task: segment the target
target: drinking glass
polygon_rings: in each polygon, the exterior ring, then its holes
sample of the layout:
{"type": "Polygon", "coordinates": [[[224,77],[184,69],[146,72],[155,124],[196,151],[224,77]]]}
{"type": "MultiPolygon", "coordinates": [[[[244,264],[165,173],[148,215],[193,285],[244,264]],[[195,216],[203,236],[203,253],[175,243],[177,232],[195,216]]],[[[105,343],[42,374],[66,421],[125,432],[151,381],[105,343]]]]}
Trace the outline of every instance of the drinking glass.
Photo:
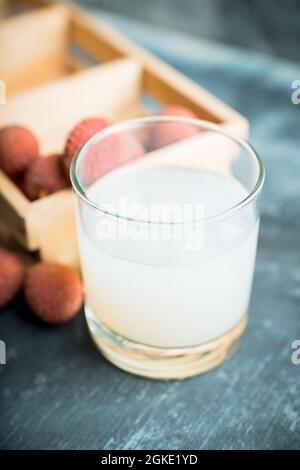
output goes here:
{"type": "Polygon", "coordinates": [[[104,356],[115,365],[134,374],[157,379],[183,379],[206,371],[222,363],[235,349],[245,329],[255,262],[259,221],[258,202],[264,179],[264,168],[259,156],[245,140],[234,136],[221,126],[197,119],[155,116],[132,120],[107,127],[90,139],[81,149],[72,161],[71,178],[76,197],[77,227],[81,266],[85,292],[85,313],[91,337],[104,356]]]}

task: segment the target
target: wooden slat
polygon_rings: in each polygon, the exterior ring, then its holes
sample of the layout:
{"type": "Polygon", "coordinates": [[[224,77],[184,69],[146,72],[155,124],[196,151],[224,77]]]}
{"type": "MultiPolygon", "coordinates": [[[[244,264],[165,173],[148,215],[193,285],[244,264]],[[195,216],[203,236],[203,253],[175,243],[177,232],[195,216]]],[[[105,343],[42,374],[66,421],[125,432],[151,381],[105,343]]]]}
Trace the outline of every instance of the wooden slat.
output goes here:
{"type": "Polygon", "coordinates": [[[12,17],[1,23],[0,34],[0,79],[6,83],[7,95],[15,93],[54,79],[63,75],[65,71],[65,63],[67,48],[69,21],[69,10],[61,5],[48,8],[12,17]]]}
{"type": "Polygon", "coordinates": [[[120,60],[80,71],[68,77],[33,90],[10,98],[0,114],[0,127],[17,122],[30,128],[38,137],[41,143],[41,153],[61,152],[63,150],[67,134],[74,125],[83,118],[94,116],[104,116],[115,121],[124,116],[131,107],[136,108],[140,93],[141,69],[138,63],[133,59],[120,59],[120,60]]]}
{"type": "Polygon", "coordinates": [[[234,110],[186,77],[178,71],[150,53],[135,44],[118,32],[112,27],[98,20],[94,21],[89,15],[85,14],[81,10],[74,8],[71,33],[75,43],[82,47],[90,54],[98,59],[109,60],[124,56],[134,56],[143,66],[143,90],[155,98],[165,103],[176,103],[185,105],[195,111],[199,118],[206,119],[213,122],[221,124],[228,122],[232,123],[232,128],[237,122],[237,129],[245,137],[248,131],[248,124],[246,119],[234,110]]]}
{"type": "Polygon", "coordinates": [[[29,236],[36,241],[41,259],[48,261],[54,261],[69,265],[78,268],[78,258],[74,208],[74,196],[71,189],[66,189],[31,203],[30,210],[26,216],[26,225],[29,236]]]}

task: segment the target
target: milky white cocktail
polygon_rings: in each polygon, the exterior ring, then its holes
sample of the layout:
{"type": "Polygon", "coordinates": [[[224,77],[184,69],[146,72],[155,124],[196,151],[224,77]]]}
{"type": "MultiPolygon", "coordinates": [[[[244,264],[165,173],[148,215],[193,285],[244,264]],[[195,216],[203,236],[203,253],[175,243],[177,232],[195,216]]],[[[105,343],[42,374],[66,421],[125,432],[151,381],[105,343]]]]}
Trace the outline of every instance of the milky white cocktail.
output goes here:
{"type": "Polygon", "coordinates": [[[93,202],[94,208],[79,208],[77,213],[80,256],[86,299],[86,311],[89,327],[96,343],[110,360],[121,367],[139,374],[160,378],[184,377],[213,367],[227,356],[244,329],[252,284],[259,222],[254,204],[245,204],[237,211],[233,209],[249,197],[249,189],[234,174],[164,165],[145,166],[130,162],[101,177],[87,188],[85,197],[93,202]],[[186,219],[185,208],[190,208],[186,219]],[[164,231],[167,225],[171,230],[164,231]],[[176,212],[175,208],[183,208],[176,212]]]}

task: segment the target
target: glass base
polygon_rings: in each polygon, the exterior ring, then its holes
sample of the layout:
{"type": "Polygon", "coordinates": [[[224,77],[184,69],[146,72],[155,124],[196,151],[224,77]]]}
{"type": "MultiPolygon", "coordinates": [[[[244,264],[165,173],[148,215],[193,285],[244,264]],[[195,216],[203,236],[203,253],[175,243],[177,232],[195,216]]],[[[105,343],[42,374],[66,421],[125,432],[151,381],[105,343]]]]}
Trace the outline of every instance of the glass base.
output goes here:
{"type": "Polygon", "coordinates": [[[89,306],[85,304],[85,311],[88,327],[93,340],[98,348],[107,359],[116,366],[133,374],[148,378],[160,380],[182,380],[205,372],[216,367],[226,360],[235,350],[244,331],[247,323],[247,314],[228,332],[214,340],[198,346],[182,348],[161,348],[148,346],[129,340],[118,335],[99,322],[98,318],[94,315],[89,306]]]}

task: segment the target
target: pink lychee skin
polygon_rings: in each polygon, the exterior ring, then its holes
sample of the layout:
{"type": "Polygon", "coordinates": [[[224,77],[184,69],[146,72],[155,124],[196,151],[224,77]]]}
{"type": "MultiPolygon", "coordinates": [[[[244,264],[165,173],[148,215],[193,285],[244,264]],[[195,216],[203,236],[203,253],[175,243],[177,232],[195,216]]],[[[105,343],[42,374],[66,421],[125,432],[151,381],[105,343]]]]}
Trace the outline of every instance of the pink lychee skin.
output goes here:
{"type": "Polygon", "coordinates": [[[98,179],[116,168],[139,158],[145,154],[145,150],[142,144],[133,134],[127,132],[123,133],[114,134],[101,138],[99,141],[92,144],[86,156],[85,163],[83,170],[83,184],[88,187],[98,179]]]}
{"type": "Polygon", "coordinates": [[[27,167],[35,160],[39,157],[39,147],[37,139],[30,130],[22,126],[14,125],[1,128],[0,131],[0,169],[6,173],[9,177],[14,178],[26,170],[27,167]]]}
{"type": "Polygon", "coordinates": [[[148,149],[149,140],[150,136],[149,128],[148,127],[144,127],[146,128],[143,128],[135,130],[134,135],[140,142],[144,148],[144,149],[148,149]]]}
{"type": "Polygon", "coordinates": [[[69,186],[69,182],[62,168],[62,158],[60,154],[54,154],[49,156],[38,159],[31,164],[24,175],[24,179],[20,187],[28,198],[32,200],[40,198],[66,188],[69,186]]]}
{"type": "Polygon", "coordinates": [[[4,249],[0,249],[0,308],[1,308],[8,304],[15,296],[20,289],[24,278],[25,273],[25,269],[23,264],[19,257],[14,253],[8,250],[4,249]]]}
{"type": "MultiPolygon", "coordinates": [[[[154,149],[169,145],[185,138],[191,137],[200,131],[194,126],[177,123],[159,123],[152,128],[151,135],[152,145],[150,146],[154,149]]],[[[183,106],[179,105],[168,105],[163,108],[159,114],[161,116],[180,117],[193,118],[197,118],[196,114],[191,110],[183,106]]]]}
{"type": "Polygon", "coordinates": [[[34,314],[42,320],[50,324],[56,325],[64,323],[72,319],[78,312],[82,304],[83,298],[83,291],[81,281],[77,273],[67,266],[56,263],[44,262],[40,262],[32,267],[26,276],[24,286],[24,292],[27,303],[34,314]]]}
{"type": "Polygon", "coordinates": [[[79,122],[70,132],[66,142],[63,160],[63,164],[66,174],[69,175],[70,168],[72,160],[81,147],[92,137],[98,132],[111,124],[107,119],[95,117],[85,119],[79,122]]]}

